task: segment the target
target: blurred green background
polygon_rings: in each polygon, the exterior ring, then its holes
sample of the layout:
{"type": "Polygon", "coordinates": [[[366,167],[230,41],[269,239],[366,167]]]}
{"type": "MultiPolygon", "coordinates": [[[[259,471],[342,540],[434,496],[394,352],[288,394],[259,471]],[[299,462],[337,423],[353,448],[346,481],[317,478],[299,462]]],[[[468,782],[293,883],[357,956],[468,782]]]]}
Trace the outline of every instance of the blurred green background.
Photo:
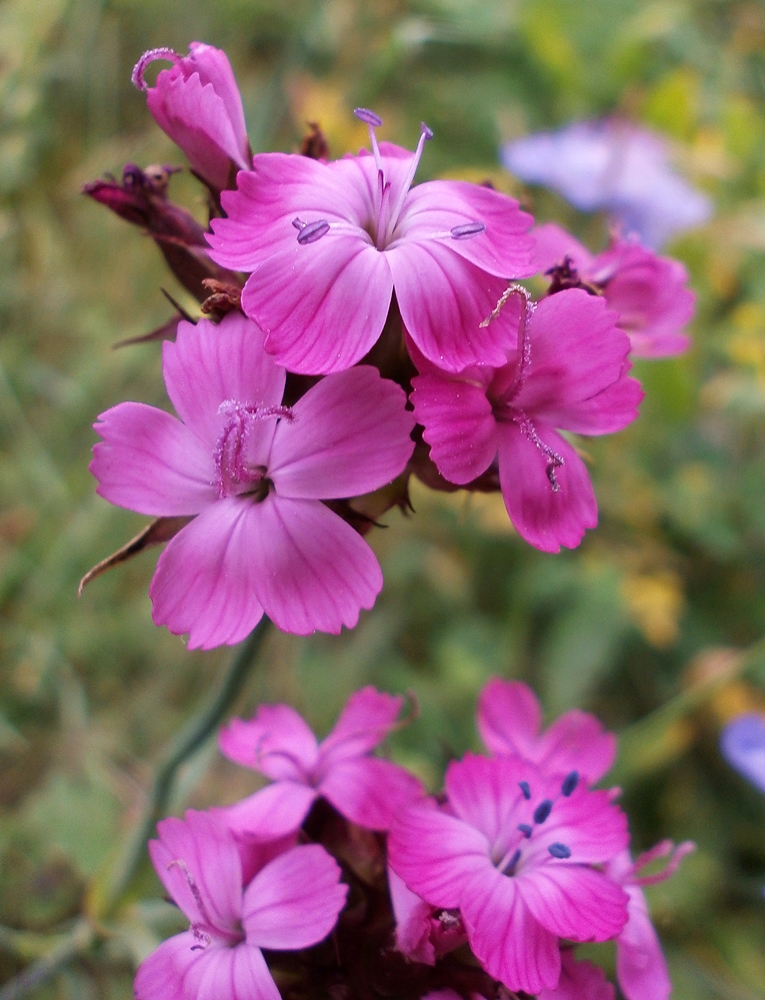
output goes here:
{"type": "MultiPolygon", "coordinates": [[[[321,122],[335,156],[365,144],[365,130],[349,114],[354,105],[373,107],[385,120],[382,137],[413,147],[422,119],[435,131],[417,175],[490,178],[545,221],[555,218],[599,250],[607,238],[604,219],[580,217],[553,194],[523,188],[499,168],[498,145],[527,132],[617,110],[678,140],[684,172],[715,200],[715,219],[671,247],[688,267],[699,297],[692,352],[680,359],[636,365],[647,392],[640,421],[613,439],[587,441],[602,519],[578,550],[553,557],[536,552],[513,536],[497,498],[434,495],[414,488],[415,516],[387,515],[389,527],[371,537],[385,569],[385,592],[353,633],[308,641],[274,634],[237,710],[250,713],[259,701],[288,700],[324,733],[349,693],[366,682],[416,695],[421,717],[392,740],[393,753],[437,788],[447,758],[477,745],[472,718],[477,691],[492,674],[530,681],[551,715],[575,705],[595,712],[623,737],[614,781],[622,785],[636,852],[664,836],[697,840],[699,850],[671,881],[649,891],[653,912],[667,952],[678,998],[765,998],[765,799],[725,766],[716,748],[721,724],[738,711],[765,707],[765,655],[755,647],[765,625],[765,6],[730,0],[514,0],[5,0],[0,7],[0,432],[3,461],[0,487],[0,983],[55,945],[57,933],[89,906],[124,834],[139,814],[162,746],[219,682],[230,652],[188,653],[180,639],[152,626],[147,592],[155,558],[153,551],[94,582],[78,601],[77,582],[88,568],[140,530],[145,519],[100,501],[87,470],[95,415],[124,398],[165,405],[157,343],[114,351],[114,341],[147,332],[171,314],[160,286],[187,303],[149,239],[78,193],[83,184],[125,164],[182,163],[130,84],[130,68],[145,49],[202,40],[227,49],[242,89],[253,148],[296,148],[309,120],[321,122]]],[[[150,905],[132,900],[106,929],[101,945],[34,992],[40,998],[128,998],[134,965],[163,933],[150,905]]],[[[254,788],[252,777],[219,760],[212,745],[185,767],[172,809],[234,801],[254,788]]],[[[205,218],[199,188],[189,176],[173,178],[172,196],[205,218]]],[[[146,894],[160,897],[159,885],[147,875],[146,894]]]]}

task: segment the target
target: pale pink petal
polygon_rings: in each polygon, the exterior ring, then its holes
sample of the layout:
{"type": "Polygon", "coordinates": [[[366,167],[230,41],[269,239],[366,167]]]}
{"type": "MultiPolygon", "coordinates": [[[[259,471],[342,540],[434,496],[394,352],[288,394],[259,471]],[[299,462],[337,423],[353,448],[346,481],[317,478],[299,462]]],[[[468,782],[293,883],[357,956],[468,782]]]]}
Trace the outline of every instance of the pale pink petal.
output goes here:
{"type": "Polygon", "coordinates": [[[567,255],[573,264],[580,272],[588,273],[590,264],[593,258],[591,253],[569,233],[561,227],[554,223],[547,223],[535,227],[531,233],[535,240],[534,258],[537,269],[544,272],[562,262],[567,255]]]}
{"type": "Polygon", "coordinates": [[[543,551],[558,552],[561,546],[572,548],[579,544],[587,528],[595,527],[598,519],[596,500],[588,472],[582,460],[571,445],[555,431],[540,422],[535,425],[536,436],[565,463],[554,470],[558,488],[555,492],[547,475],[547,457],[537,445],[514,424],[498,424],[500,484],[505,505],[515,528],[526,541],[543,551]]]}
{"type": "Polygon", "coordinates": [[[377,560],[368,544],[343,520],[318,501],[289,499],[272,494],[258,506],[259,515],[250,550],[258,553],[254,584],[256,596],[276,626],[284,631],[302,635],[318,630],[338,634],[344,624],[349,629],[356,625],[361,608],[370,609],[382,586],[382,574],[377,560]]]}
{"type": "Polygon", "coordinates": [[[219,811],[228,826],[237,837],[248,836],[263,840],[281,838],[299,829],[317,796],[316,791],[307,784],[284,780],[275,782],[241,801],[219,811]]]}
{"type": "Polygon", "coordinates": [[[432,375],[419,375],[412,380],[413,391],[411,397],[416,421],[424,427],[423,438],[430,446],[430,456],[441,474],[452,483],[463,485],[478,477],[491,465],[497,453],[496,424],[491,405],[483,386],[465,378],[446,379],[432,375]]]}
{"type": "Polygon", "coordinates": [[[422,784],[404,768],[389,761],[370,757],[358,757],[332,762],[317,790],[343,815],[358,825],[369,829],[381,831],[389,829],[397,813],[412,801],[421,797],[425,793],[422,784]]]}
{"type": "Polygon", "coordinates": [[[507,877],[490,867],[473,877],[465,887],[461,910],[471,948],[483,967],[491,976],[500,980],[508,989],[536,994],[540,989],[555,987],[560,974],[560,956],[557,936],[539,924],[528,909],[520,892],[517,879],[507,877]]]}
{"type": "Polygon", "coordinates": [[[246,158],[248,147],[245,118],[241,97],[231,65],[224,51],[207,44],[194,41],[189,44],[190,55],[185,67],[186,72],[197,71],[205,84],[211,84],[223,102],[228,119],[236,137],[237,147],[246,158]]]}
{"type": "Polygon", "coordinates": [[[160,840],[149,841],[149,852],[156,871],[167,891],[191,923],[213,924],[224,931],[237,923],[241,913],[242,874],[239,854],[233,836],[221,821],[209,813],[189,810],[183,820],[173,817],[162,820],[157,827],[160,840]]]}
{"type": "Polygon", "coordinates": [[[257,548],[251,544],[253,533],[251,522],[258,518],[259,507],[234,497],[215,502],[172,538],[160,556],[149,592],[153,607],[153,618],[156,624],[165,625],[175,634],[189,633],[188,648],[211,648],[224,644],[232,645],[241,641],[250,633],[262,616],[263,609],[256,596],[255,579],[258,573],[257,548]]]}
{"type": "Polygon", "coordinates": [[[135,1000],[194,1000],[194,996],[184,991],[184,978],[190,966],[206,962],[206,953],[204,949],[195,948],[199,943],[189,930],[166,940],[142,962],[137,971],[134,984],[135,1000]]]}
{"type": "Polygon", "coordinates": [[[529,321],[530,361],[528,375],[513,401],[514,408],[546,416],[547,409],[558,410],[573,403],[588,399],[614,383],[622,374],[630,347],[628,338],[617,326],[617,314],[609,310],[603,298],[591,295],[580,289],[569,289],[543,299],[537,305],[529,321]]]}
{"type": "Polygon", "coordinates": [[[99,481],[97,492],[112,503],[150,516],[172,516],[196,514],[217,497],[213,482],[215,472],[212,453],[176,418],[157,408],[134,402],[124,402],[101,414],[95,428],[104,440],[94,446],[90,471],[99,481]]]}
{"type": "MultiPolygon", "coordinates": [[[[196,325],[186,322],[179,323],[176,342],[165,341],[163,345],[163,372],[168,394],[179,416],[209,447],[210,458],[222,425],[218,409],[224,401],[234,400],[255,405],[278,406],[282,401],[286,374],[263,349],[264,333],[255,323],[238,312],[231,312],[218,325],[201,318],[196,325]]],[[[265,435],[269,441],[273,433],[274,422],[264,420],[248,427],[248,437],[265,435]]]]}
{"type": "Polygon", "coordinates": [[[274,859],[257,874],[245,891],[243,905],[243,924],[248,941],[266,949],[297,950],[311,946],[324,939],[333,929],[346,898],[348,887],[340,882],[341,872],[337,862],[318,844],[294,847],[274,859]]]}
{"type": "Polygon", "coordinates": [[[410,889],[435,906],[453,908],[460,906],[465,880],[478,871],[492,868],[488,855],[489,847],[487,839],[477,830],[455,817],[447,815],[427,804],[408,807],[399,813],[390,831],[388,839],[389,864],[410,889]]]}
{"type": "Polygon", "coordinates": [[[421,352],[442,370],[455,372],[477,363],[499,367],[506,362],[507,350],[517,342],[517,329],[508,321],[495,321],[482,328],[480,324],[491,315],[507,285],[506,279],[490,275],[458,254],[453,248],[438,241],[418,243],[403,241],[385,253],[393,276],[397,300],[405,327],[421,352]]]}
{"type": "Polygon", "coordinates": [[[345,370],[358,362],[376,342],[383,328],[390,304],[393,284],[387,258],[359,234],[331,231],[315,243],[299,244],[295,238],[292,246],[273,252],[248,279],[242,294],[242,305],[245,312],[259,323],[267,333],[266,348],[280,364],[293,372],[305,374],[324,374],[345,370]]]}
{"type": "Polygon", "coordinates": [[[627,1000],[668,1000],[671,993],[671,983],[660,943],[650,918],[644,893],[638,886],[624,886],[629,895],[628,922],[617,939],[617,976],[620,987],[627,1000]]]}
{"type": "Polygon", "coordinates": [[[462,181],[437,180],[424,183],[411,189],[407,195],[403,211],[393,235],[390,249],[397,248],[400,239],[409,242],[430,241],[437,238],[455,253],[487,273],[505,279],[528,277],[535,271],[532,255],[534,243],[528,232],[533,220],[531,216],[521,211],[516,201],[490,188],[462,181]],[[449,234],[472,223],[482,223],[485,227],[484,231],[455,238],[449,234]]]}
{"type": "Polygon", "coordinates": [[[557,987],[551,990],[542,990],[538,995],[538,1000],[615,1000],[615,987],[605,980],[605,971],[589,962],[575,960],[572,949],[564,949],[562,953],[562,966],[561,977],[557,987]]]}
{"type": "Polygon", "coordinates": [[[528,685],[515,681],[510,681],[494,678],[485,685],[479,696],[477,710],[477,725],[479,733],[488,750],[495,754],[514,753],[533,761],[534,749],[542,719],[542,714],[537,697],[528,685]]]}
{"type": "Polygon", "coordinates": [[[293,407],[293,419],[280,421],[275,433],[269,466],[269,475],[281,496],[310,499],[345,498],[370,492],[388,483],[402,472],[414,448],[410,435],[414,425],[412,414],[406,410],[406,393],[392,381],[381,378],[376,368],[364,365],[325,378],[310,389],[293,407]]]}
{"type": "Polygon", "coordinates": [[[623,376],[594,396],[586,400],[574,402],[567,406],[548,406],[545,410],[545,420],[552,425],[576,433],[588,435],[600,435],[614,432],[622,429],[637,418],[639,405],[644,395],[643,389],[638,381],[631,377],[623,376]]]}
{"type": "Polygon", "coordinates": [[[597,717],[574,708],[556,720],[540,738],[537,762],[541,769],[551,773],[565,773],[575,770],[590,783],[595,783],[610,769],[616,757],[617,747],[615,734],[605,732],[597,717]]]}
{"type": "Polygon", "coordinates": [[[311,729],[302,717],[290,705],[260,705],[255,716],[250,720],[234,719],[219,732],[218,743],[220,751],[231,760],[260,772],[270,778],[280,780],[306,781],[318,759],[318,743],[311,729]]]}
{"type": "Polygon", "coordinates": [[[540,774],[532,765],[518,757],[488,758],[468,753],[461,761],[451,761],[446,771],[445,785],[449,806],[458,817],[484,834],[488,842],[493,845],[517,825],[518,818],[514,818],[514,813],[522,797],[518,782],[527,781],[536,796],[541,782],[540,774]]]}
{"type": "Polygon", "coordinates": [[[260,949],[249,943],[243,942],[233,947],[213,947],[194,952],[203,956],[203,960],[189,964],[184,972],[180,997],[184,1000],[280,1000],[280,996],[260,949]]]}
{"type": "Polygon", "coordinates": [[[366,754],[383,741],[390,731],[394,729],[404,703],[404,697],[381,692],[369,685],[351,695],[331,731],[321,744],[320,750],[323,767],[332,766],[341,760],[366,754]]]}
{"type": "Polygon", "coordinates": [[[603,941],[618,936],[626,922],[628,898],[622,887],[599,871],[551,858],[546,866],[535,865],[527,874],[521,869],[515,878],[519,893],[537,921],[555,935],[577,941],[603,941]]]}

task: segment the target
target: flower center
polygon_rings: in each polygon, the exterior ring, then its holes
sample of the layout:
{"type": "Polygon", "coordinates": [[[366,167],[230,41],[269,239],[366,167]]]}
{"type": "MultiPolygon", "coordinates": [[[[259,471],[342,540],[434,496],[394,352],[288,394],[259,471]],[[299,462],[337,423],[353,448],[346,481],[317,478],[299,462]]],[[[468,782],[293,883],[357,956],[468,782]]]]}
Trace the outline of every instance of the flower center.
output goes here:
{"type": "Polygon", "coordinates": [[[219,500],[231,496],[249,495],[256,503],[264,500],[273,485],[267,476],[267,466],[252,462],[252,432],[257,422],[270,418],[294,420],[292,411],[287,407],[245,403],[235,400],[226,400],[219,406],[218,413],[224,417],[224,423],[215,445],[213,456],[215,467],[215,484],[219,500]]]}
{"type": "MultiPolygon", "coordinates": [[[[559,796],[555,799],[544,798],[537,803],[531,814],[531,823],[521,822],[516,829],[520,837],[512,836],[509,843],[503,838],[505,846],[495,845],[492,858],[496,868],[503,874],[509,877],[516,875],[523,861],[527,846],[534,840],[538,841],[543,834],[540,828],[545,824],[554,809],[555,803],[562,797],[568,797],[573,793],[579,782],[579,773],[573,770],[562,781],[559,796]]],[[[547,851],[553,860],[567,860],[571,858],[572,852],[568,845],[558,841],[547,844],[547,851]]],[[[522,798],[526,802],[531,802],[533,797],[532,790],[528,782],[520,781],[519,786],[522,798]]]]}

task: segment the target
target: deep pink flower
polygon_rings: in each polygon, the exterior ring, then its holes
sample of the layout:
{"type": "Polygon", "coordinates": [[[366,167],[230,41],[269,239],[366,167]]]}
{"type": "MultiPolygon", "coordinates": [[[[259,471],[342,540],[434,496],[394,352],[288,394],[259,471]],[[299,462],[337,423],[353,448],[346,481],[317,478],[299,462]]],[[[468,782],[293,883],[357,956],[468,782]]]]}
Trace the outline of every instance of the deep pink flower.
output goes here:
{"type": "MultiPolygon", "coordinates": [[[[523,313],[515,346],[508,351],[502,367],[473,366],[454,376],[439,370],[415,354],[420,374],[412,380],[414,411],[438,471],[452,483],[463,486],[482,474],[498,459],[500,485],[508,513],[519,535],[536,547],[549,552],[578,545],[586,529],[597,524],[597,504],[586,467],[573,446],[559,433],[559,429],[590,435],[606,434],[622,428],[635,419],[642,392],[638,382],[627,376],[629,340],[616,326],[616,314],[608,310],[603,300],[576,288],[546,298],[523,313]]],[[[509,324],[514,329],[517,310],[510,309],[509,324]]],[[[507,321],[503,311],[494,322],[501,325],[507,321]]]]}
{"type": "Polygon", "coordinates": [[[91,470],[99,481],[98,492],[113,503],[152,516],[198,515],[171,540],[160,557],[150,590],[154,620],[178,634],[189,633],[189,646],[207,648],[242,641],[265,613],[284,631],[305,635],[317,629],[333,633],[356,624],[360,609],[371,607],[383,583],[380,567],[369,545],[321,500],[356,496],[383,486],[401,473],[414,447],[409,436],[413,424],[401,389],[367,365],[321,380],[290,409],[281,406],[286,374],[263,350],[263,333],[241,314],[231,313],[217,326],[207,320],[179,324],[176,342],[163,343],[163,370],[168,393],[181,419],[141,403],[123,403],[102,414],[96,427],[104,440],[95,447],[91,470]]]}
{"type": "Polygon", "coordinates": [[[540,734],[542,715],[538,699],[529,686],[517,681],[507,681],[496,678],[487,683],[478,698],[477,723],[482,740],[492,754],[515,754],[535,764],[542,772],[551,777],[575,771],[589,783],[595,783],[611,768],[616,755],[616,737],[605,731],[596,716],[574,709],[565,713],[540,734]]]}
{"type": "Polygon", "coordinates": [[[150,841],[149,850],[155,869],[168,893],[191,923],[190,929],[167,940],[142,963],[135,978],[136,1000],[279,1000],[280,995],[261,950],[299,950],[320,942],[332,931],[347,894],[347,887],[340,882],[340,868],[320,844],[292,847],[261,868],[247,886],[243,886],[240,858],[233,835],[212,814],[188,811],[184,820],[169,817],[158,824],[159,840],[150,841]]]}
{"type": "Polygon", "coordinates": [[[412,805],[400,812],[388,836],[389,863],[410,889],[434,906],[459,910],[472,950],[487,972],[510,989],[530,992],[557,987],[561,969],[559,938],[583,941],[610,939],[621,931],[627,919],[627,896],[616,881],[590,865],[603,863],[625,848],[628,836],[625,817],[606,792],[591,792],[569,775],[562,782],[548,778],[528,762],[511,756],[491,759],[470,755],[448,767],[446,779],[447,813],[428,803],[412,805]]]}
{"type": "Polygon", "coordinates": [[[572,949],[567,949],[562,952],[562,966],[561,977],[557,987],[553,989],[543,989],[538,995],[537,1000],[614,1000],[615,992],[613,985],[606,981],[603,970],[589,962],[575,960],[572,949]]]}
{"type": "Polygon", "coordinates": [[[636,242],[616,238],[607,250],[595,256],[572,236],[553,222],[536,228],[534,234],[537,239],[535,257],[539,270],[546,271],[560,264],[566,256],[582,281],[601,290],[610,308],[619,314],[619,327],[629,335],[632,355],[643,357],[665,357],[683,353],[690,345],[690,338],[681,331],[692,318],[695,307],[695,293],[687,287],[688,277],[685,267],[678,261],[660,256],[636,242]]]}
{"type": "Polygon", "coordinates": [[[672,990],[670,978],[659,940],[650,918],[647,901],[641,886],[653,884],[669,877],[676,871],[682,859],[695,849],[695,844],[687,841],[676,845],[665,839],[633,861],[628,850],[621,852],[607,863],[605,870],[608,875],[621,883],[629,896],[627,923],[617,938],[617,976],[620,987],[627,1000],[668,1000],[672,990]],[[644,876],[637,874],[658,858],[669,858],[666,867],[656,874],[644,876]]]}
{"type": "Polygon", "coordinates": [[[249,168],[250,152],[241,98],[229,60],[223,51],[200,42],[191,42],[189,56],[181,56],[169,49],[163,48],[146,51],[133,70],[133,83],[147,93],[147,105],[156,122],[187,156],[193,170],[214,189],[220,190],[228,186],[233,170],[249,168]],[[173,62],[172,68],[163,70],[159,73],[154,87],[147,87],[143,77],[149,63],[159,59],[173,62]]]}
{"type": "Polygon", "coordinates": [[[437,958],[464,944],[467,937],[459,912],[431,906],[408,888],[405,882],[389,867],[388,872],[389,893],[396,924],[395,931],[396,948],[410,960],[433,966],[437,958]]]}
{"type": "Polygon", "coordinates": [[[531,275],[532,240],[525,234],[532,220],[512,199],[493,190],[465,182],[436,180],[410,188],[429,131],[424,125],[415,154],[389,143],[378,144],[372,127],[382,123],[374,114],[359,108],[357,115],[369,124],[373,156],[366,151],[330,163],[282,153],[256,154],[252,170],[238,175],[238,190],[222,196],[228,218],[213,220],[212,258],[227,267],[251,273],[242,295],[243,309],[267,331],[266,348],[290,371],[312,374],[344,370],[359,361],[377,341],[387,317],[393,289],[406,327],[422,353],[444,369],[459,370],[473,363],[502,364],[509,332],[498,325],[483,329],[480,324],[491,312],[510,278],[531,275]]]}
{"type": "Polygon", "coordinates": [[[370,754],[395,726],[404,698],[381,693],[369,685],[352,695],[330,733],[320,744],[304,719],[288,705],[262,705],[250,721],[235,719],[219,733],[219,747],[227,757],[272,779],[273,783],[225,811],[226,821],[237,834],[266,839],[285,835],[300,826],[314,801],[320,797],[327,799],[343,816],[360,826],[376,830],[387,830],[396,812],[405,804],[424,793],[420,782],[404,768],[370,754]]]}

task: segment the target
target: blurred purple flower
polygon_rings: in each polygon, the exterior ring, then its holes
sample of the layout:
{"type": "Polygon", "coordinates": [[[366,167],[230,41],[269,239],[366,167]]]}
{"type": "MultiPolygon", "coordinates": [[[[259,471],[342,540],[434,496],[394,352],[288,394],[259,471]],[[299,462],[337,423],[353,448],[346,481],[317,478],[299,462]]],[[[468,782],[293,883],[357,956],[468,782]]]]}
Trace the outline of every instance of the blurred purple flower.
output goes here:
{"type": "Polygon", "coordinates": [[[710,200],[676,173],[670,165],[667,143],[658,135],[617,117],[573,123],[555,132],[540,132],[507,144],[502,151],[504,166],[524,181],[544,185],[556,191],[581,211],[606,210],[626,234],[635,234],[647,247],[658,248],[676,233],[705,222],[713,212],[710,200]]]}
{"type": "Polygon", "coordinates": [[[724,728],[721,735],[720,746],[723,757],[731,766],[755,785],[760,791],[765,792],[765,719],[760,713],[748,713],[734,718],[724,728]]]}

